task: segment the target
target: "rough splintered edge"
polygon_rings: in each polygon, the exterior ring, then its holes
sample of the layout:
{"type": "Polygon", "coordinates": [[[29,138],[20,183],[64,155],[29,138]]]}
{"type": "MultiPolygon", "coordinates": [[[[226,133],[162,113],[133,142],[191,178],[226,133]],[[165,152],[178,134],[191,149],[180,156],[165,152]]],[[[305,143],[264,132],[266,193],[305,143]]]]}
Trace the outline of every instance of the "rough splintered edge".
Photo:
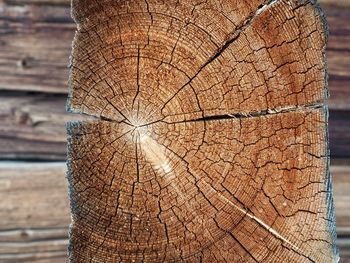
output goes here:
{"type": "Polygon", "coordinates": [[[77,206],[73,200],[72,196],[73,196],[72,176],[71,169],[72,164],[71,161],[71,143],[72,135],[75,134],[74,130],[81,125],[84,121],[70,121],[65,124],[66,128],[66,132],[68,136],[67,139],[67,153],[66,168],[67,166],[66,175],[66,179],[68,182],[68,192],[67,194],[69,199],[70,207],[70,215],[71,221],[69,225],[68,234],[69,241],[67,249],[68,255],[68,262],[73,262],[73,258],[72,251],[73,253],[72,236],[72,232],[75,222],[73,216],[73,211],[75,211],[77,206]]]}
{"type": "Polygon", "coordinates": [[[325,203],[326,201],[327,210],[326,221],[327,219],[328,232],[331,238],[331,242],[330,246],[334,256],[334,261],[335,263],[339,262],[340,258],[339,254],[339,250],[336,244],[337,237],[336,228],[335,205],[334,206],[333,191],[332,176],[330,172],[330,161],[329,138],[328,125],[329,113],[328,106],[325,105],[324,108],[325,132],[325,154],[326,152],[325,160],[326,164],[325,168],[324,183],[326,194],[326,198],[325,203]]]}
{"type": "Polygon", "coordinates": [[[320,19],[323,29],[323,34],[325,42],[323,47],[322,48],[322,52],[324,68],[324,75],[325,73],[324,79],[325,83],[324,92],[324,101],[328,99],[329,99],[330,95],[329,91],[328,80],[329,75],[328,72],[328,64],[327,60],[326,51],[327,46],[329,37],[329,27],[327,19],[325,14],[318,1],[316,0],[310,0],[311,3],[314,7],[315,11],[318,15],[320,19]]]}
{"type": "MultiPolygon", "coordinates": [[[[325,150],[326,156],[325,160],[326,164],[324,182],[326,194],[327,217],[328,232],[331,238],[331,242],[330,246],[334,256],[334,261],[335,263],[339,262],[340,258],[339,254],[339,250],[336,244],[337,237],[336,228],[336,221],[334,200],[333,195],[333,191],[332,176],[330,170],[330,160],[329,137],[329,113],[328,106],[324,105],[325,131],[325,150]]],[[[329,37],[329,27],[327,19],[325,14],[318,1],[316,0],[308,0],[314,7],[315,11],[319,17],[321,23],[323,28],[323,34],[325,43],[322,48],[322,53],[324,69],[324,103],[326,103],[326,101],[330,96],[328,81],[329,74],[328,73],[328,64],[327,60],[326,51],[327,46],[329,37]]]]}
{"type": "Polygon", "coordinates": [[[101,114],[90,112],[92,111],[88,110],[85,111],[82,107],[78,108],[77,107],[72,105],[71,101],[73,97],[74,92],[73,91],[72,78],[73,64],[73,55],[75,47],[74,48],[74,43],[76,43],[77,36],[79,32],[80,24],[74,18],[72,12],[72,3],[71,6],[71,16],[73,19],[75,23],[76,27],[75,31],[74,36],[71,43],[71,53],[69,57],[68,72],[68,79],[67,83],[68,89],[68,93],[66,102],[65,107],[67,112],[70,113],[89,117],[93,119],[102,119],[101,114]]]}
{"type": "MultiPolygon", "coordinates": [[[[324,137],[325,141],[324,146],[324,151],[325,155],[323,158],[325,163],[324,180],[324,187],[326,194],[325,200],[324,201],[327,209],[326,218],[327,231],[330,237],[330,250],[334,253],[332,254],[333,262],[336,263],[340,261],[339,250],[336,244],[337,237],[336,228],[335,208],[333,196],[332,177],[330,171],[329,139],[328,126],[329,111],[327,105],[311,105],[308,109],[312,111],[318,109],[323,116],[324,120],[324,137]]],[[[85,124],[89,124],[100,121],[93,120],[93,121],[85,120],[87,121],[71,121],[66,123],[66,131],[68,135],[67,154],[67,159],[66,164],[67,168],[66,177],[68,181],[68,197],[70,201],[71,222],[69,226],[69,242],[68,249],[69,263],[73,258],[73,252],[74,250],[71,237],[75,222],[74,223],[73,214],[76,210],[77,204],[72,200],[74,190],[72,186],[71,159],[71,141],[73,136],[79,136],[80,134],[78,131],[81,126],[85,124]]],[[[287,114],[293,112],[305,112],[305,108],[303,107],[296,110],[294,109],[290,111],[280,112],[274,114],[287,114]]]]}

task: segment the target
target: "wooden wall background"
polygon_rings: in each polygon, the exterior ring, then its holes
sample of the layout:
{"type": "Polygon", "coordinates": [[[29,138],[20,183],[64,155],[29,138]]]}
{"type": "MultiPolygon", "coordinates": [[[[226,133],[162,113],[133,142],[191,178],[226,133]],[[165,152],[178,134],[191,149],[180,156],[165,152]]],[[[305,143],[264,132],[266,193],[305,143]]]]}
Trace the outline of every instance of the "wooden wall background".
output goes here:
{"type": "MultiPolygon", "coordinates": [[[[65,113],[65,104],[67,93],[68,61],[75,25],[70,17],[69,0],[0,0],[0,262],[66,262],[67,231],[70,220],[65,173],[66,144],[65,121],[81,118],[65,113]]],[[[330,32],[328,52],[331,98],[328,102],[330,110],[329,130],[330,130],[331,161],[336,209],[338,240],[342,263],[350,262],[350,0],[321,0],[321,4],[328,17],[330,32]]]]}

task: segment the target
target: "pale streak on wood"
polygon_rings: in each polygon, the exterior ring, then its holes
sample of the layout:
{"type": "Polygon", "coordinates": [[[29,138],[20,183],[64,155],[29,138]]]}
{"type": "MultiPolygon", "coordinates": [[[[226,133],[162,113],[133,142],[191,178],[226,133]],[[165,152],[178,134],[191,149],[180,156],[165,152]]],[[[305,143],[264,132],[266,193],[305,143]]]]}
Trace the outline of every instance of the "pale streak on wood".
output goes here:
{"type": "Polygon", "coordinates": [[[295,245],[285,237],[280,234],[277,230],[273,229],[273,227],[268,225],[264,221],[249,213],[249,211],[238,206],[232,202],[224,196],[218,193],[208,184],[204,182],[205,185],[209,188],[210,188],[213,193],[218,194],[219,198],[223,199],[224,201],[228,203],[234,207],[239,211],[246,215],[250,218],[256,221],[256,222],[267,230],[279,239],[281,240],[292,247],[294,249],[303,253],[303,252],[299,247],[295,245]]]}
{"type": "Polygon", "coordinates": [[[313,1],[257,1],[250,4],[233,2],[222,8],[209,1],[199,4],[184,1],[165,5],[160,2],[114,2],[110,0],[85,2],[72,0],[72,14],[79,28],[73,42],[68,111],[96,116],[100,121],[70,123],[67,128],[69,145],[68,170],[72,219],[69,261],[183,261],[217,262],[230,261],[233,254],[242,260],[269,261],[282,257],[287,261],[310,262],[338,262],[338,253],[335,243],[335,227],[333,205],[329,185],[326,133],[327,109],[322,106],[327,95],[325,53],[327,26],[322,12],[313,1]],[[125,134],[125,128],[133,128],[138,138],[131,140],[125,134]],[[144,127],[151,133],[142,139],[140,133],[144,127]],[[220,246],[222,241],[231,243],[229,249],[220,246]],[[164,24],[172,26],[164,30],[164,24]]]}
{"type": "MultiPolygon", "coordinates": [[[[166,156],[162,145],[158,144],[155,140],[148,136],[146,132],[148,129],[144,128],[145,131],[140,131],[138,135],[140,139],[139,140],[141,147],[144,151],[147,159],[154,165],[155,170],[163,169],[165,174],[164,176],[175,189],[179,195],[182,200],[186,194],[182,191],[174,184],[172,182],[176,175],[174,173],[177,171],[172,171],[171,166],[169,160],[166,156]]],[[[264,221],[253,215],[247,210],[235,204],[228,199],[223,195],[219,193],[209,184],[203,181],[203,183],[210,191],[216,195],[226,203],[228,203],[234,207],[245,215],[259,223],[263,227],[279,239],[289,245],[294,249],[302,253],[303,252],[299,247],[295,245],[271,226],[265,223],[264,221]]],[[[225,168],[222,175],[227,174],[228,170],[225,168]]],[[[190,209],[195,211],[195,207],[190,209]]],[[[197,180],[201,180],[198,177],[197,180]]]]}
{"type": "MultiPolygon", "coordinates": [[[[333,176],[333,182],[337,221],[338,244],[340,251],[341,262],[346,263],[350,262],[350,239],[347,237],[350,236],[350,199],[348,197],[350,168],[349,166],[331,166],[331,172],[333,176]]],[[[13,170],[12,174],[18,174],[22,176],[24,180],[36,174],[38,167],[43,167],[38,170],[46,170],[47,174],[52,174],[63,183],[58,183],[50,176],[44,177],[41,186],[44,189],[51,189],[56,187],[60,197],[56,198],[62,200],[66,207],[64,210],[68,211],[68,201],[66,197],[65,169],[66,164],[62,162],[56,164],[50,165],[43,163],[31,163],[31,164],[20,162],[0,162],[0,170],[13,170]],[[59,165],[62,169],[56,169],[59,165]],[[22,173],[24,169],[27,173],[22,173]]],[[[40,239],[49,243],[55,239],[65,239],[68,243],[68,228],[69,216],[66,212],[65,218],[61,217],[60,228],[54,228],[49,224],[44,228],[32,229],[29,221],[24,222],[24,224],[17,224],[19,229],[7,229],[2,226],[0,230],[0,242],[7,242],[12,247],[11,242],[23,242],[34,241],[40,239]]],[[[24,252],[24,247],[18,249],[17,254],[10,254],[4,250],[6,257],[0,252],[0,261],[8,263],[29,262],[45,263],[49,262],[54,263],[66,262],[66,246],[52,247],[56,252],[39,252],[40,247],[48,247],[47,245],[40,245],[31,253],[24,252]]],[[[23,192],[23,199],[33,200],[32,196],[38,189],[34,183],[32,190],[25,193],[23,192]]],[[[0,179],[0,193],[5,191],[3,187],[9,184],[0,179]]],[[[53,210],[57,208],[47,203],[48,204],[39,209],[53,210]]],[[[6,220],[7,215],[2,215],[1,220],[6,220]]],[[[11,201],[5,197],[4,201],[9,202],[11,201]]],[[[44,216],[43,221],[50,219],[44,216]]],[[[46,203],[50,200],[42,200],[46,203]]],[[[18,219],[12,219],[13,222],[18,219]]],[[[12,189],[5,188],[9,191],[12,189]]],[[[18,213],[17,217],[21,217],[18,213]]]]}
{"type": "MultiPolygon", "coordinates": [[[[0,230],[0,242],[29,242],[39,240],[43,240],[43,241],[47,240],[60,239],[66,239],[67,237],[68,232],[67,227],[63,227],[59,228],[45,228],[33,229],[29,228],[17,229],[4,230],[0,230]]],[[[61,190],[64,191],[63,187],[61,190]]],[[[47,186],[48,188],[51,186],[47,186]]],[[[21,227],[25,227],[27,226],[23,226],[21,227]]]]}
{"type": "Polygon", "coordinates": [[[144,135],[142,131],[142,130],[137,132],[138,134],[138,139],[137,137],[135,143],[140,143],[140,147],[145,154],[145,155],[149,162],[153,165],[155,170],[157,170],[162,169],[166,174],[170,173],[172,169],[170,163],[168,159],[164,154],[164,150],[162,145],[158,144],[158,142],[153,139],[145,133],[144,135]]]}
{"type": "MultiPolygon", "coordinates": [[[[298,247],[298,255],[303,255],[307,258],[314,258],[317,262],[321,256],[316,251],[302,243],[301,239],[306,238],[299,236],[301,230],[295,229],[292,234],[293,242],[298,241],[298,246],[282,235],[274,228],[266,227],[275,220],[271,217],[275,210],[264,201],[267,196],[273,195],[274,189],[272,181],[278,178],[283,170],[286,177],[290,176],[299,178],[304,181],[302,173],[309,174],[317,182],[323,180],[324,167],[322,157],[325,153],[323,147],[315,138],[323,137],[322,123],[325,123],[323,109],[316,109],[306,113],[302,111],[285,113],[276,113],[268,116],[248,117],[241,120],[234,119],[206,122],[206,134],[203,145],[200,149],[194,150],[202,143],[203,122],[188,122],[175,124],[173,129],[171,125],[155,123],[153,127],[147,127],[154,140],[165,146],[163,140],[169,140],[174,142],[160,150],[170,161],[171,166],[175,169],[168,174],[163,171],[151,171],[147,162],[147,153],[144,157],[140,154],[137,161],[139,169],[135,172],[132,165],[135,152],[134,146],[135,141],[119,136],[121,128],[117,124],[109,122],[77,123],[69,126],[69,144],[70,154],[69,158],[70,172],[69,183],[75,187],[71,189],[71,197],[75,204],[85,203],[84,207],[74,206],[73,211],[72,245],[76,254],[71,254],[73,258],[79,255],[85,255],[83,251],[79,252],[80,237],[86,235],[80,232],[85,229],[86,234],[90,235],[91,228],[102,228],[107,233],[118,224],[125,224],[126,228],[129,224],[124,221],[123,217],[118,221],[121,212],[129,209],[133,213],[145,214],[144,209],[148,209],[156,213],[158,205],[154,206],[156,196],[161,196],[159,207],[161,207],[159,218],[168,218],[162,211],[168,211],[167,206],[171,206],[171,196],[175,195],[180,211],[190,217],[186,223],[195,234],[199,236],[202,228],[207,228],[213,236],[206,237],[200,242],[206,244],[218,239],[217,229],[225,230],[239,236],[254,221],[269,233],[276,238],[281,237],[281,241],[298,247]],[[283,145],[275,146],[282,149],[292,148],[283,154],[287,160],[292,152],[294,142],[301,145],[310,140],[309,156],[302,152],[297,162],[290,160],[290,162],[279,159],[279,154],[275,153],[270,156],[273,166],[280,164],[287,167],[271,170],[273,176],[261,180],[265,181],[264,189],[266,197],[257,198],[259,204],[263,205],[260,210],[250,203],[250,197],[260,186],[249,188],[249,177],[239,170],[224,170],[223,178],[217,175],[221,170],[221,158],[225,163],[238,164],[237,156],[244,156],[249,160],[256,155],[255,151],[265,154],[253,146],[249,148],[240,145],[256,145],[255,147],[263,147],[258,143],[261,139],[255,127],[261,127],[267,134],[276,134],[269,138],[273,141],[279,138],[281,130],[279,122],[292,126],[289,139],[285,141],[277,140],[283,145]],[[238,208],[231,205],[221,197],[220,192],[224,193],[232,198],[242,199],[244,203],[254,213],[249,213],[251,221],[243,223],[234,230],[229,230],[235,222],[245,215],[241,210],[234,212],[238,208]],[[95,198],[95,193],[104,192],[103,196],[111,196],[112,199],[117,198],[115,191],[121,187],[118,182],[128,180],[132,180],[127,185],[133,185],[132,189],[126,188],[126,193],[121,192],[120,205],[101,200],[95,198]],[[233,208],[227,212],[234,217],[229,220],[222,215],[217,217],[220,223],[217,227],[205,218],[216,213],[210,212],[215,207],[219,213],[228,209],[223,209],[224,203],[233,208]],[[146,182],[154,181],[159,183],[161,194],[156,191],[153,197],[149,196],[145,197],[146,189],[137,182],[146,182]],[[207,186],[207,180],[218,182],[225,180],[225,187],[230,190],[219,189],[217,193],[207,186]],[[86,207],[91,207],[89,214],[103,214],[100,220],[85,213],[86,207]],[[216,153],[214,145],[222,145],[221,154],[216,153]],[[200,193],[208,199],[208,206],[203,203],[200,193]],[[186,183],[190,178],[194,179],[198,188],[194,187],[192,183],[186,183]],[[316,170],[312,171],[308,167],[307,163],[312,163],[316,170]],[[105,171],[102,178],[95,171],[105,171]],[[196,131],[197,136],[191,137],[191,131],[196,131]],[[248,136],[249,127],[255,132],[248,136]],[[290,174],[295,168],[298,172],[294,175],[290,174]],[[198,223],[194,221],[202,218],[204,222],[198,223]],[[116,210],[112,209],[103,210],[114,205],[116,210]],[[108,153],[112,151],[116,153],[109,157],[108,153]],[[87,163],[81,163],[85,160],[90,160],[91,164],[87,163]],[[122,152],[128,153],[126,157],[121,156],[122,152]],[[188,204],[182,200],[193,200],[188,204]],[[204,159],[197,163],[201,155],[204,159]],[[233,198],[231,194],[239,190],[233,198]],[[188,153],[185,158],[181,158],[187,151],[188,153]],[[83,153],[78,149],[87,149],[83,153]],[[191,214],[195,215],[195,219],[191,219],[191,214]],[[236,156],[233,162],[231,156],[236,156]],[[109,185],[106,190],[104,184],[109,185]],[[191,196],[198,192],[198,196],[191,196]],[[131,199],[135,193],[135,200],[131,199]],[[240,196],[243,192],[248,194],[240,196]],[[174,130],[168,133],[168,129],[174,130]],[[86,171],[85,167],[91,167],[86,171]],[[203,171],[201,167],[207,167],[203,171]],[[294,131],[296,126],[298,131],[294,131]],[[293,137],[297,134],[297,139],[293,137]],[[254,143],[254,138],[258,141],[254,143]],[[311,161],[310,156],[314,156],[311,161]],[[203,211],[197,207],[202,207],[203,211]],[[311,135],[315,132],[315,136],[311,135]],[[185,152],[184,148],[188,148],[185,152]],[[123,165],[122,172],[120,170],[123,165]]],[[[299,209],[303,211],[310,209],[312,217],[319,222],[313,226],[322,228],[314,232],[322,231],[323,221],[319,219],[327,216],[325,214],[317,219],[315,210],[321,203],[324,197],[319,196],[322,192],[322,186],[314,183],[310,185],[318,198],[314,199],[312,193],[308,194],[303,190],[300,194],[309,200],[299,206],[293,201],[286,206],[282,206],[283,200],[271,198],[272,202],[281,214],[288,213],[277,224],[284,234],[289,233],[293,227],[291,217],[299,209]],[[307,208],[310,202],[315,204],[312,208],[307,208]]],[[[137,227],[129,231],[139,239],[144,236],[137,227]]],[[[265,165],[256,163],[261,175],[266,174],[265,165]]],[[[246,162],[247,174],[252,174],[255,168],[246,162]]],[[[307,182],[294,185],[295,191],[300,191],[307,182]]],[[[174,242],[178,242],[172,233],[168,238],[169,246],[174,242]]],[[[156,225],[151,224],[154,235],[161,235],[156,225]]],[[[165,221],[169,227],[175,226],[176,218],[174,222],[165,221]]],[[[136,223],[147,221],[138,215],[136,223]]],[[[88,253],[97,253],[93,247],[88,253]]],[[[153,222],[154,215],[150,216],[149,221],[153,222]]],[[[289,126],[285,125],[283,129],[287,131],[289,126]]],[[[157,242],[161,241],[163,237],[159,236],[157,242]]],[[[186,257],[191,257],[186,249],[186,257]]],[[[122,254],[124,259],[130,254],[122,254]]],[[[266,159],[262,155],[258,160],[266,159]]],[[[97,234],[94,239],[100,240],[97,234]]],[[[329,240],[325,235],[322,239],[329,240]]],[[[292,195],[292,190],[287,192],[292,195]]],[[[300,218],[304,223],[305,218],[300,218]]],[[[315,244],[316,248],[321,244],[315,244]]],[[[326,212],[323,207],[322,213],[326,212]]],[[[216,184],[216,188],[221,186],[216,184]]],[[[286,188],[281,185],[281,189],[286,188]]],[[[112,236],[108,238],[114,240],[112,236]]],[[[113,242],[107,240],[103,242],[113,242]]],[[[170,251],[168,257],[171,258],[170,251]]]]}
{"type": "MultiPolygon", "coordinates": [[[[0,159],[23,160],[53,160],[62,161],[66,159],[66,137],[65,122],[83,118],[82,117],[65,112],[66,95],[48,94],[31,94],[15,92],[3,92],[0,96],[0,159]]],[[[342,111],[331,111],[329,120],[331,156],[344,158],[349,157],[350,149],[350,120],[345,117],[350,114],[342,111]]],[[[332,97],[337,96],[332,102],[332,109],[334,103],[341,107],[345,107],[350,109],[350,100],[348,104],[347,91],[350,99],[350,89],[343,87],[336,94],[332,93],[332,97]]],[[[84,116],[85,120],[90,117],[84,116]]]]}
{"type": "Polygon", "coordinates": [[[5,2],[9,4],[17,4],[21,5],[26,4],[37,4],[49,6],[50,5],[60,5],[69,6],[71,1],[69,0],[2,0],[5,2]]]}

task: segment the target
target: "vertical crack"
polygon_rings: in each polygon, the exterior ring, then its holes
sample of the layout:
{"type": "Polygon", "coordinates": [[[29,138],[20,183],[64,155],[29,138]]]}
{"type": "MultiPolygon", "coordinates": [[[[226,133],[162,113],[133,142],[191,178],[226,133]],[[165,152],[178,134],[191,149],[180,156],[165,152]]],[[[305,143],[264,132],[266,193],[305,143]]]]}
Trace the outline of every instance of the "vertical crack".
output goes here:
{"type": "Polygon", "coordinates": [[[139,73],[140,67],[140,49],[138,46],[137,66],[137,74],[136,79],[137,77],[137,89],[136,94],[133,100],[132,104],[132,108],[134,108],[134,105],[137,98],[139,94],[140,90],[140,79],[139,81],[140,75],[140,71],[139,73]]]}

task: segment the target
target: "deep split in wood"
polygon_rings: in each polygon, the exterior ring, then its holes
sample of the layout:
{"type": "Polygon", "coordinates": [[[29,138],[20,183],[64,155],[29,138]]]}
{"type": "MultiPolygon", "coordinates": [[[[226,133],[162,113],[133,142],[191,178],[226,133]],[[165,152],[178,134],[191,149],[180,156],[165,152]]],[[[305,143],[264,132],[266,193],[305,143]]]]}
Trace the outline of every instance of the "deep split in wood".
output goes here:
{"type": "Polygon", "coordinates": [[[68,111],[95,116],[95,120],[68,123],[68,176],[72,218],[70,233],[69,257],[71,262],[281,262],[338,262],[338,253],[335,244],[335,225],[327,141],[327,109],[323,102],[328,97],[325,49],[327,38],[327,28],[324,16],[317,3],[303,0],[247,1],[230,0],[182,1],[139,0],[135,1],[89,0],[72,0],[72,13],[77,25],[71,60],[70,89],[68,104],[68,111]]]}

